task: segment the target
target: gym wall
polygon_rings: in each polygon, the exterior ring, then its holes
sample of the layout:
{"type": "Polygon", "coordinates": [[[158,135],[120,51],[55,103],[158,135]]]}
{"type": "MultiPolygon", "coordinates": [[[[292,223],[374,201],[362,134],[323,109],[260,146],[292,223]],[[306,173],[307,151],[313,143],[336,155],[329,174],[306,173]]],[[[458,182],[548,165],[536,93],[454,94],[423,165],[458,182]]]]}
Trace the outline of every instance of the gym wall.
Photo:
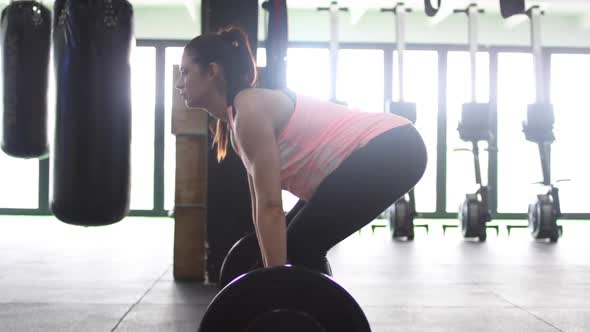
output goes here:
{"type": "MultiPolygon", "coordinates": [[[[195,7],[193,17],[186,6],[135,6],[135,35],[137,39],[184,40],[188,40],[199,34],[201,29],[200,15],[201,7],[195,7]]],[[[416,8],[414,13],[407,16],[406,38],[408,43],[421,44],[466,44],[466,19],[464,15],[452,15],[435,26],[430,23],[431,19],[425,15],[422,8],[416,8]]],[[[548,11],[543,18],[542,33],[543,45],[555,47],[590,47],[590,17],[557,14],[548,11]]],[[[352,24],[349,13],[341,13],[339,38],[343,42],[386,43],[395,43],[395,30],[392,15],[383,14],[375,10],[368,10],[357,23],[352,24]]],[[[497,13],[488,13],[480,16],[480,41],[481,45],[530,46],[530,28],[526,20],[512,28],[508,27],[507,22],[497,13]]],[[[329,38],[329,20],[327,14],[310,9],[289,9],[289,26],[290,42],[326,42],[329,38]]],[[[261,9],[259,23],[259,40],[264,40],[265,31],[263,11],[261,9]]],[[[7,6],[3,4],[0,8],[7,6]]]]}
{"type": "MultiPolygon", "coordinates": [[[[185,6],[175,7],[136,7],[136,38],[141,39],[174,39],[187,40],[197,35],[200,31],[200,17],[192,18],[185,6]]],[[[431,25],[430,20],[423,12],[421,8],[417,8],[415,12],[407,16],[406,42],[424,44],[466,44],[466,17],[462,15],[452,15],[437,25],[431,25]]],[[[356,24],[352,25],[349,13],[342,13],[340,24],[340,42],[395,43],[395,29],[392,15],[383,14],[375,10],[370,10],[356,24]]],[[[542,32],[544,46],[565,47],[590,47],[590,19],[583,19],[577,16],[568,16],[547,12],[543,19],[542,32]]],[[[483,45],[530,46],[530,32],[529,23],[525,20],[513,28],[508,27],[506,21],[497,13],[487,13],[480,17],[480,41],[483,45]]],[[[311,41],[327,41],[329,37],[329,22],[328,15],[314,10],[289,9],[289,27],[290,41],[306,42],[311,41]]],[[[259,20],[259,40],[264,40],[265,29],[263,15],[259,20]]],[[[200,8],[196,8],[196,13],[200,13],[200,8]]]]}

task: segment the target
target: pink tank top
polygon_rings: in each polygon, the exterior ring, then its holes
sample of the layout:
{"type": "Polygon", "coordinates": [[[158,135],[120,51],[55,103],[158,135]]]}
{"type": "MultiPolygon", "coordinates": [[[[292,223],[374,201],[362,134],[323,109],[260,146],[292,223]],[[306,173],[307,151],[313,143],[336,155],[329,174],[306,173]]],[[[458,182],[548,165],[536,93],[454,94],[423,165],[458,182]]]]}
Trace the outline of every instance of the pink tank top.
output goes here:
{"type": "MultiPolygon", "coordinates": [[[[280,157],[281,188],[302,199],[308,201],[313,195],[323,180],[337,168],[351,153],[367,144],[371,139],[390,129],[412,123],[403,117],[387,113],[371,113],[349,108],[335,103],[317,100],[306,96],[295,95],[295,109],[287,125],[277,139],[280,157]]],[[[232,113],[229,107],[230,125],[233,129],[232,113]]]]}

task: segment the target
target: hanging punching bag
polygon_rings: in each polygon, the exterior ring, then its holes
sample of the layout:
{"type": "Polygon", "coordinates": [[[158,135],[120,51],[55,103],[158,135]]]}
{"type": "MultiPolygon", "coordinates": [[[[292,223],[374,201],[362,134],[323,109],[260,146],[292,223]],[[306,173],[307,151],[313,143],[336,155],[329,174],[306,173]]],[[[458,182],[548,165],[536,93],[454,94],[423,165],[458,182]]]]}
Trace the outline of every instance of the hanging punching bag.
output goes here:
{"type": "Polygon", "coordinates": [[[268,33],[265,44],[266,48],[267,63],[266,67],[265,76],[264,87],[272,89],[282,89],[286,88],[286,63],[288,43],[288,17],[286,0],[269,0],[263,3],[263,8],[268,11],[269,15],[268,24],[268,33]]]}
{"type": "Polygon", "coordinates": [[[41,4],[35,1],[20,1],[11,3],[2,11],[1,18],[2,72],[3,82],[3,120],[2,151],[11,156],[21,158],[37,158],[46,156],[48,151],[47,126],[47,95],[51,34],[51,15],[49,10],[41,4]]]}
{"type": "Polygon", "coordinates": [[[52,174],[53,184],[51,206],[52,211],[57,218],[66,223],[85,226],[97,226],[115,223],[127,215],[129,203],[131,126],[131,110],[130,53],[133,39],[133,9],[130,3],[124,0],[57,0],[54,7],[54,32],[53,36],[57,94],[55,140],[52,155],[52,174]]]}

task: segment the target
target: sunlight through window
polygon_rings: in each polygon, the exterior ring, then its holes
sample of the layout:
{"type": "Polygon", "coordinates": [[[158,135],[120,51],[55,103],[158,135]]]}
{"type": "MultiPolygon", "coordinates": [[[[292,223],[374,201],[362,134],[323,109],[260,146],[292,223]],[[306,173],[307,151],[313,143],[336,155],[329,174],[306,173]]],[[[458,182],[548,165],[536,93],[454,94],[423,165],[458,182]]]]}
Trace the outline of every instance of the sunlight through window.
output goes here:
{"type": "Polygon", "coordinates": [[[337,100],[346,102],[348,106],[362,110],[360,111],[382,113],[384,110],[383,97],[384,87],[383,51],[379,50],[353,49],[343,49],[339,51],[338,63],[337,100]]]}
{"type": "Polygon", "coordinates": [[[131,53],[132,118],[131,175],[131,193],[130,208],[136,210],[149,210],[153,209],[154,161],[154,139],[155,103],[155,47],[135,47],[131,53]]]}
{"type": "MultiPolygon", "coordinates": [[[[471,101],[471,77],[470,54],[466,52],[449,52],[447,60],[447,148],[447,189],[446,212],[456,212],[460,203],[464,200],[467,193],[473,193],[477,190],[475,182],[475,171],[472,151],[453,151],[457,149],[472,149],[472,144],[461,140],[457,129],[462,113],[462,105],[471,101]]],[[[489,103],[489,54],[480,52],[477,56],[477,65],[476,103],[489,103]]],[[[483,184],[488,185],[488,155],[486,142],[479,142],[480,155],[480,166],[483,184]]]]}
{"type": "Polygon", "coordinates": [[[33,209],[38,208],[39,164],[38,159],[20,159],[11,157],[7,155],[2,151],[0,154],[0,183],[2,183],[2,190],[0,190],[0,208],[14,208],[33,209]]]}
{"type": "Polygon", "coordinates": [[[288,88],[300,94],[326,100],[330,100],[330,70],[329,53],[327,49],[304,48],[289,48],[287,54],[287,84],[288,88]]]}
{"type": "Polygon", "coordinates": [[[552,147],[552,181],[555,182],[560,179],[571,179],[571,182],[563,182],[557,184],[560,189],[561,208],[564,213],[589,213],[590,209],[585,195],[581,195],[590,185],[590,178],[587,173],[590,168],[590,159],[586,145],[590,140],[590,133],[586,126],[590,122],[590,100],[588,96],[588,88],[590,84],[590,55],[584,54],[556,54],[552,56],[551,81],[551,99],[554,106],[555,118],[555,127],[554,131],[556,139],[552,147]]]}
{"type": "Polygon", "coordinates": [[[526,213],[528,209],[528,204],[535,199],[535,194],[539,192],[539,186],[532,183],[542,181],[542,174],[540,160],[537,145],[526,140],[522,130],[522,123],[526,118],[528,104],[534,103],[534,90],[533,60],[531,53],[499,53],[498,58],[498,211],[502,213],[526,213]]]}

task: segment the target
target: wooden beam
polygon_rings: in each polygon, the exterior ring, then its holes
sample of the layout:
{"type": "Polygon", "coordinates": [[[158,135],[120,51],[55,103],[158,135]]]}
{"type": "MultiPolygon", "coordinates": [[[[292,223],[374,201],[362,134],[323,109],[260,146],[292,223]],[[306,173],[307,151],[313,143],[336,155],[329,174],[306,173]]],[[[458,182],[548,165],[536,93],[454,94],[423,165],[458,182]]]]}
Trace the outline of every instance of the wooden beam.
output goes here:
{"type": "MultiPolygon", "coordinates": [[[[174,87],[168,87],[173,89],[172,116],[172,134],[176,136],[175,200],[174,215],[175,220],[174,241],[173,275],[176,280],[191,281],[205,281],[206,259],[206,231],[207,197],[207,114],[203,110],[193,109],[188,109],[185,105],[178,92],[174,87]]],[[[176,64],[173,69],[173,82],[177,82],[179,75],[179,68],[176,64]]]]}

